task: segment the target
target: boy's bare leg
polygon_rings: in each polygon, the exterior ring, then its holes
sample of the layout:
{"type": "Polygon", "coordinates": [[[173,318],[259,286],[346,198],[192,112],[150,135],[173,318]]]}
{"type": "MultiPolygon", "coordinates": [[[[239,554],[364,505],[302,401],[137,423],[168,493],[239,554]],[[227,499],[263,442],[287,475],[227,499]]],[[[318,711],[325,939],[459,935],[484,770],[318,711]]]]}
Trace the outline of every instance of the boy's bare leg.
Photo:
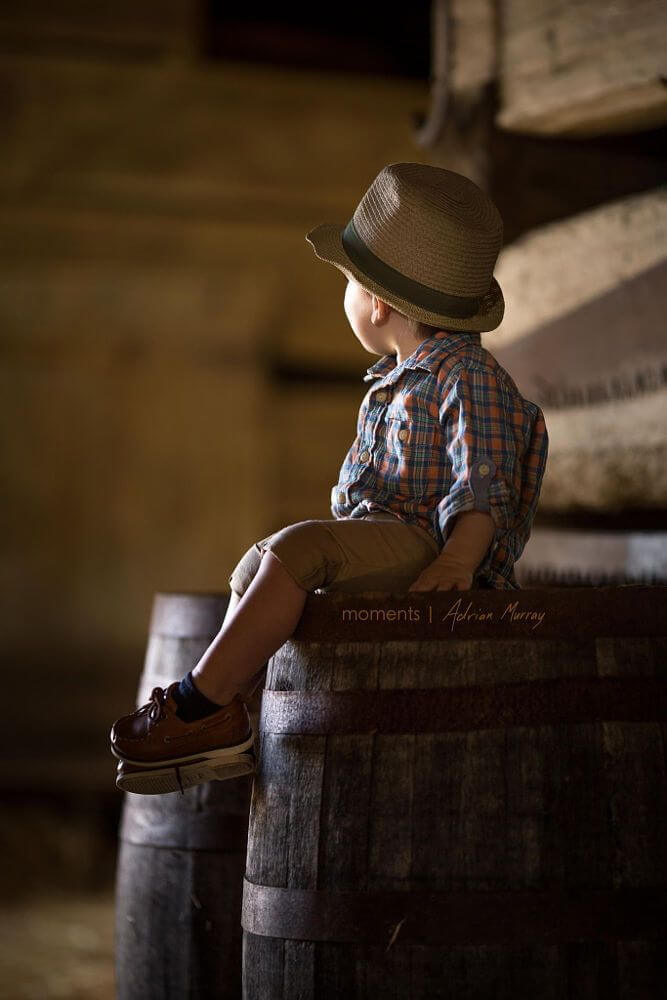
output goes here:
{"type": "MultiPolygon", "coordinates": [[[[258,724],[259,713],[261,708],[261,699],[262,689],[266,674],[266,663],[251,680],[247,684],[240,688],[240,692],[246,702],[249,712],[255,715],[255,724],[258,724]]],[[[224,619],[223,620],[223,625],[229,621],[233,615],[235,610],[241,599],[240,595],[232,590],[230,596],[224,619]]]]}
{"type": "Polygon", "coordinates": [[[223,621],[223,625],[232,617],[237,606],[241,598],[236,592],[232,590],[230,596],[225,615],[223,621]]]}
{"type": "Polygon", "coordinates": [[[238,692],[247,699],[261,681],[266,663],[276,650],[292,635],[301,616],[308,592],[295,583],[280,560],[268,549],[263,555],[259,569],[247,590],[240,599],[235,595],[236,601],[232,609],[228,608],[221,630],[191,672],[197,687],[209,700],[226,705],[238,692]]]}

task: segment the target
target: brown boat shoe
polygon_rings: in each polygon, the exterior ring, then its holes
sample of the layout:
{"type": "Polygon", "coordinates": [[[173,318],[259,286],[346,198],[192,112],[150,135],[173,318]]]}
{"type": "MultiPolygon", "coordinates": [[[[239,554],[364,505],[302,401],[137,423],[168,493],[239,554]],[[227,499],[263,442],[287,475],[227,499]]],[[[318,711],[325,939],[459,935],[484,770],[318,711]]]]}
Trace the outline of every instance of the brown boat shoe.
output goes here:
{"type": "Polygon", "coordinates": [[[145,794],[158,794],[180,790],[209,780],[224,780],[253,772],[255,766],[254,735],[245,703],[238,694],[218,711],[194,722],[185,722],[176,715],[177,704],[172,694],[180,683],[176,681],[166,688],[154,687],[149,701],[133,713],[116,720],[110,732],[111,751],[119,760],[116,783],[122,790],[145,794]]]}

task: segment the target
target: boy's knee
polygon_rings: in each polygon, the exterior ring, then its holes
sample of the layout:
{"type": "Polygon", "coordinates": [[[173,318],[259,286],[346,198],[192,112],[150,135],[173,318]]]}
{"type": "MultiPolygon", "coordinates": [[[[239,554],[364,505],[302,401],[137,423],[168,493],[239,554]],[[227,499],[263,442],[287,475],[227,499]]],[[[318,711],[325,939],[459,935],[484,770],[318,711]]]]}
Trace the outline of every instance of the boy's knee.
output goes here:
{"type": "Polygon", "coordinates": [[[335,577],[345,560],[342,549],[331,532],[319,521],[313,519],[299,522],[288,526],[273,534],[265,547],[274,552],[300,586],[307,590],[313,590],[326,585],[335,577]]]}
{"type": "Polygon", "coordinates": [[[249,548],[239,561],[229,578],[229,588],[241,598],[254,578],[258,570],[261,563],[262,553],[259,543],[256,543],[249,548]]]}

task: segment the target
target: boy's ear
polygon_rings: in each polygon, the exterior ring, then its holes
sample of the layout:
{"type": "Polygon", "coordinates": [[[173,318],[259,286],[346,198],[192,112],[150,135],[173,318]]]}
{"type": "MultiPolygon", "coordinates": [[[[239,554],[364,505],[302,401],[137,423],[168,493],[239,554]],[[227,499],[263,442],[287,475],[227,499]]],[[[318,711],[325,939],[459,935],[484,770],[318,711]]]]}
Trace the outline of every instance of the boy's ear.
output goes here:
{"type": "Polygon", "coordinates": [[[391,306],[373,294],[371,304],[372,308],[371,315],[371,322],[377,325],[382,325],[389,317],[391,313],[391,306]]]}

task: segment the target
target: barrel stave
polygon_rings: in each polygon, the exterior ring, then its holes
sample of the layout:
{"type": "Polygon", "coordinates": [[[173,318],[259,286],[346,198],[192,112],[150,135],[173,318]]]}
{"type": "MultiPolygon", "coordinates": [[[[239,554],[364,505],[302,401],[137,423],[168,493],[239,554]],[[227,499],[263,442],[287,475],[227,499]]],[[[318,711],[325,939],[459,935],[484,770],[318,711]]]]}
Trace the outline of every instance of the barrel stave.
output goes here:
{"type": "Polygon", "coordinates": [[[198,662],[210,643],[205,637],[190,637],[156,634],[150,636],[147,644],[146,657],[137,695],[137,705],[141,705],[148,701],[153,687],[157,686],[166,687],[175,680],[179,680],[198,662]]]}
{"type": "Polygon", "coordinates": [[[240,995],[240,954],[238,928],[240,921],[239,860],[236,854],[220,854],[122,844],[119,859],[117,918],[118,926],[116,957],[119,971],[119,997],[123,1000],[181,1000],[185,998],[228,997],[240,995]]]}
{"type": "Polygon", "coordinates": [[[596,662],[600,676],[616,676],[635,677],[644,676],[667,677],[667,640],[660,637],[627,638],[603,636],[596,639],[596,662]]]}
{"type": "MultiPolygon", "coordinates": [[[[296,983],[286,975],[287,968],[293,964],[288,960],[291,942],[280,938],[262,937],[252,934],[244,934],[242,946],[243,978],[243,1000],[282,1000],[286,996],[299,997],[299,989],[304,997],[314,997],[312,990],[312,979],[305,968],[298,971],[298,979],[296,983]],[[295,991],[289,993],[285,993],[288,986],[295,991]]],[[[314,950],[314,945],[308,943],[309,948],[314,950]]]]}
{"type": "MultiPolygon", "coordinates": [[[[247,860],[246,878],[253,882],[292,888],[316,888],[320,814],[318,806],[324,770],[325,736],[298,737],[264,734],[258,769],[262,776],[261,782],[256,781],[252,796],[250,837],[255,848],[247,860]]],[[[309,942],[262,938],[250,934],[243,937],[244,995],[269,1000],[282,1000],[283,995],[299,996],[304,989],[312,989],[315,945],[309,942]]]]}

